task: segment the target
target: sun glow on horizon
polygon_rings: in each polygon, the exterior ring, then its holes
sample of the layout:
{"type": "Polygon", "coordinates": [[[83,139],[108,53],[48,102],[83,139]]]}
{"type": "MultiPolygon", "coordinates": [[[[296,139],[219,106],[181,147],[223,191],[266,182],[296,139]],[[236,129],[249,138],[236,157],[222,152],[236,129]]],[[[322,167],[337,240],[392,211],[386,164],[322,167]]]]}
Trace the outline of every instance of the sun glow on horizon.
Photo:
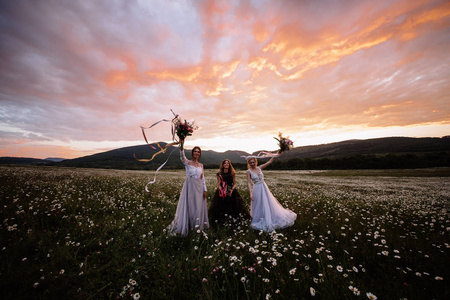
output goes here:
{"type": "MultiPolygon", "coordinates": [[[[317,131],[311,131],[298,134],[291,134],[283,131],[283,135],[287,136],[294,141],[294,147],[311,146],[338,142],[357,139],[362,140],[377,138],[392,137],[411,137],[415,138],[426,137],[441,137],[450,135],[450,124],[440,126],[438,131],[432,125],[426,126],[422,126],[379,128],[366,128],[363,130],[357,127],[339,128],[317,131]],[[432,135],[437,132],[437,136],[432,135]]],[[[142,137],[142,140],[126,141],[105,141],[101,142],[93,141],[44,142],[38,145],[27,142],[24,143],[23,147],[17,149],[13,152],[8,148],[9,153],[0,148],[0,156],[28,157],[33,158],[44,159],[50,157],[57,157],[69,159],[86,156],[125,147],[143,145],[146,143],[142,137]]],[[[278,142],[272,138],[277,136],[277,134],[261,136],[250,139],[248,138],[239,138],[223,136],[212,138],[199,138],[195,135],[186,139],[185,148],[190,149],[198,145],[203,150],[211,150],[217,152],[225,152],[229,150],[242,151],[249,153],[253,153],[259,151],[274,151],[278,149],[278,142]]],[[[171,142],[169,139],[161,142],[171,142]]],[[[150,143],[157,142],[149,140],[150,143]]]]}

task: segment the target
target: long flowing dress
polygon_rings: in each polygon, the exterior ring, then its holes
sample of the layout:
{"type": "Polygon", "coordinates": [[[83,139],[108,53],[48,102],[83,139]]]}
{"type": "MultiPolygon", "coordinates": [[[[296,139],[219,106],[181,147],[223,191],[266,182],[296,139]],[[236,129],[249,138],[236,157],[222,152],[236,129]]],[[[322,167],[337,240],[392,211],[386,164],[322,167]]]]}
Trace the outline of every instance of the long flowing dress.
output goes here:
{"type": "MultiPolygon", "coordinates": [[[[237,189],[234,189],[230,197],[227,192],[226,197],[221,197],[219,188],[217,188],[209,210],[209,215],[211,219],[211,222],[218,223],[222,223],[227,220],[234,222],[244,219],[249,219],[251,218],[249,213],[242,198],[237,189]]],[[[224,174],[217,173],[217,176],[221,176],[223,181],[226,183],[226,191],[230,190],[233,186],[234,182],[233,177],[231,173],[222,173],[224,174]]]]}
{"type": "Polygon", "coordinates": [[[178,233],[185,237],[189,232],[189,230],[202,230],[205,228],[209,228],[209,224],[207,208],[207,204],[203,197],[203,193],[206,189],[203,170],[203,166],[196,167],[189,164],[189,160],[185,158],[184,150],[180,150],[180,158],[185,166],[186,174],[186,179],[180,194],[174,220],[168,227],[169,231],[173,233],[178,233]]]}
{"type": "Polygon", "coordinates": [[[293,225],[297,217],[297,214],[288,209],[283,208],[283,207],[273,195],[264,181],[264,177],[260,168],[258,166],[258,174],[256,174],[249,169],[250,174],[253,182],[253,200],[251,206],[252,221],[250,227],[256,230],[262,230],[267,232],[288,227],[293,225]]]}

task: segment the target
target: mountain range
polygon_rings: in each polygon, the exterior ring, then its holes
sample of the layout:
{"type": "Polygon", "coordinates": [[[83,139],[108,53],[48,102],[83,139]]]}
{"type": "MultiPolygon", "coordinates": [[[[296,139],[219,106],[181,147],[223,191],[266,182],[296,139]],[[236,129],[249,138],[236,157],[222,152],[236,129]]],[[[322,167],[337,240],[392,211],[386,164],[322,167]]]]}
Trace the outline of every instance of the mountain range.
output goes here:
{"type": "MultiPolygon", "coordinates": [[[[360,140],[350,140],[326,144],[296,147],[286,152],[274,162],[275,168],[331,168],[335,167],[340,168],[347,166],[357,158],[360,163],[360,167],[378,168],[374,161],[378,163],[378,167],[383,166],[387,167],[391,164],[403,160],[402,165],[414,167],[450,166],[450,135],[440,138],[391,137],[360,140]]],[[[153,149],[147,144],[121,148],[73,159],[49,158],[44,160],[28,158],[0,157],[0,164],[16,164],[49,165],[71,167],[93,167],[97,168],[154,170],[167,160],[165,168],[182,168],[183,166],[179,158],[179,151],[173,146],[168,147],[166,153],[158,155],[150,162],[141,162],[134,158],[147,159],[152,157],[159,149],[153,149]]],[[[202,150],[201,161],[206,168],[217,168],[221,161],[226,158],[239,168],[244,168],[246,164],[245,158],[241,156],[251,155],[245,151],[231,150],[224,152],[218,152],[210,150],[202,150]]],[[[190,159],[190,150],[185,150],[186,156],[190,159]]],[[[167,143],[160,143],[162,147],[167,143]]]]}

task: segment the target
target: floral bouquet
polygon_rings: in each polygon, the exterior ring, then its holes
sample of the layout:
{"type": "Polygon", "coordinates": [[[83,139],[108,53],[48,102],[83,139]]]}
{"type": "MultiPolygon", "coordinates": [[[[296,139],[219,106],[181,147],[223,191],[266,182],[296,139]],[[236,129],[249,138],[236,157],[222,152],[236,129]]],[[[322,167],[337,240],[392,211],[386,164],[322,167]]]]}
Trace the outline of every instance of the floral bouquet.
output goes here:
{"type": "Polygon", "coordinates": [[[288,151],[293,148],[293,141],[288,138],[290,137],[283,137],[281,131],[278,135],[279,138],[273,137],[279,142],[279,146],[280,148],[278,152],[281,153],[285,151],[288,151]]]}
{"type": "Polygon", "coordinates": [[[175,140],[175,134],[176,134],[180,141],[180,148],[183,149],[183,143],[184,139],[188,136],[191,136],[194,131],[198,129],[198,126],[194,125],[195,121],[194,121],[190,123],[185,120],[183,121],[177,114],[173,120],[172,119],[173,127],[173,137],[175,140]]]}
{"type": "MultiPolygon", "coordinates": [[[[134,153],[135,160],[136,158],[138,161],[147,162],[152,161],[156,156],[160,154],[165,153],[170,146],[174,146],[179,144],[181,149],[183,149],[184,140],[187,136],[191,136],[194,130],[198,130],[198,126],[194,126],[194,122],[188,123],[186,120],[182,121],[178,114],[175,114],[172,109],[171,111],[174,117],[173,119],[162,119],[156,122],[149,127],[145,127],[141,126],[142,133],[147,144],[153,149],[157,150],[157,148],[151,144],[156,144],[160,150],[152,155],[151,159],[138,159],[134,153]],[[172,143],[168,143],[164,146],[162,146],[157,142],[153,143],[149,143],[147,138],[145,134],[145,129],[150,129],[162,122],[172,122],[172,143]]],[[[153,181],[148,182],[144,189],[148,192],[147,186],[156,182],[156,174],[168,161],[171,155],[176,148],[174,148],[170,153],[168,157],[164,163],[159,166],[155,173],[153,181]]]]}

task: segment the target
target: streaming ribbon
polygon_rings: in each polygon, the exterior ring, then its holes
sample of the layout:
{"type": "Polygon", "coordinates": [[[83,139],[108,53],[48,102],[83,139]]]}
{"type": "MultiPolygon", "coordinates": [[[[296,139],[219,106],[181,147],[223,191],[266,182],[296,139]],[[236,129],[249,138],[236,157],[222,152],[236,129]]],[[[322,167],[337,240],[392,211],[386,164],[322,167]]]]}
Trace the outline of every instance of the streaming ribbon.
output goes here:
{"type": "Polygon", "coordinates": [[[150,161],[157,155],[161,153],[165,153],[167,148],[170,146],[180,144],[180,143],[176,138],[176,132],[174,127],[174,122],[178,117],[178,115],[173,112],[173,110],[170,111],[174,114],[174,118],[170,120],[164,119],[158,121],[153,124],[149,127],[145,127],[141,126],[142,133],[146,142],[151,148],[156,149],[153,145],[149,143],[146,137],[145,133],[145,129],[149,129],[153,127],[162,122],[172,122],[172,128],[171,130],[173,143],[167,144],[166,146],[162,147],[157,143],[156,143],[160,149],[160,151],[154,154],[152,158],[150,159],[137,159],[135,155],[134,156],[138,161],[142,161],[146,162],[150,161]]]}
{"type": "MultiPolygon", "coordinates": [[[[138,159],[135,154],[133,154],[135,159],[142,162],[148,162],[154,159],[155,156],[162,153],[166,153],[168,147],[171,146],[179,144],[179,142],[176,142],[168,144],[165,146],[164,147],[160,146],[158,142],[156,142],[157,146],[161,149],[152,156],[152,158],[148,159],[138,159]]],[[[156,148],[149,144],[153,149],[157,149],[156,148]]]]}
{"type": "Polygon", "coordinates": [[[156,182],[156,175],[158,171],[164,167],[164,166],[168,161],[170,157],[174,150],[178,149],[176,148],[174,148],[170,153],[166,161],[159,167],[158,168],[155,172],[154,178],[153,180],[148,182],[145,186],[145,191],[148,192],[149,192],[148,187],[149,184],[152,184],[156,182]]]}
{"type": "Polygon", "coordinates": [[[240,157],[244,157],[247,160],[249,158],[263,159],[266,158],[278,157],[282,154],[278,153],[274,153],[263,151],[259,153],[257,154],[259,155],[242,156],[240,157]]]}
{"type": "MultiPolygon", "coordinates": [[[[138,159],[135,154],[133,154],[134,158],[139,161],[143,162],[147,162],[151,161],[158,155],[162,153],[166,153],[168,147],[176,145],[181,144],[181,148],[183,146],[181,142],[177,140],[176,136],[175,121],[179,116],[171,110],[174,116],[172,120],[164,119],[160,120],[148,127],[144,127],[140,126],[142,131],[142,133],[146,142],[151,148],[156,149],[153,145],[149,143],[145,134],[145,129],[149,129],[153,127],[162,122],[172,122],[172,130],[171,128],[172,138],[173,142],[166,144],[163,148],[158,142],[154,143],[158,146],[160,150],[154,154],[150,159],[138,159]]],[[[164,166],[168,161],[171,155],[176,148],[174,148],[170,153],[168,157],[164,163],[155,171],[154,179],[146,184],[145,189],[149,193],[148,185],[156,182],[156,175],[164,166]]]]}

